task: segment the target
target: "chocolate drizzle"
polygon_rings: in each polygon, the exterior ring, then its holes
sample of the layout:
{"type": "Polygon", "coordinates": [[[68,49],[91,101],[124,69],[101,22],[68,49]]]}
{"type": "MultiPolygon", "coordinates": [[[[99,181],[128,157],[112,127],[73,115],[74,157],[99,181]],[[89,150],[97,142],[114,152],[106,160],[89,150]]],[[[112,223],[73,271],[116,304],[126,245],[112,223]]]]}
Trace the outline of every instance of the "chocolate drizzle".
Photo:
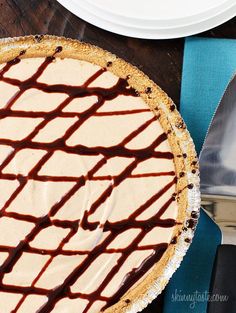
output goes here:
{"type": "MultiPolygon", "coordinates": [[[[16,86],[18,90],[3,109],[0,109],[0,119],[7,117],[40,117],[44,120],[23,140],[13,140],[0,138],[0,144],[10,146],[13,150],[0,166],[0,179],[17,180],[20,184],[1,209],[0,216],[33,223],[34,227],[26,237],[16,247],[0,246],[0,252],[8,252],[9,255],[0,267],[0,291],[19,294],[23,295],[12,313],[16,313],[28,295],[34,294],[47,296],[48,300],[37,312],[44,313],[51,312],[58,301],[65,297],[72,299],[79,297],[90,301],[83,312],[89,312],[90,307],[98,300],[106,302],[103,310],[117,302],[162,256],[168,247],[167,243],[145,246],[138,246],[148,232],[157,226],[166,228],[173,227],[177,222],[173,219],[162,219],[162,216],[175,199],[172,195],[163,205],[155,215],[145,220],[136,219],[176,183],[175,172],[132,174],[133,170],[137,167],[139,163],[150,158],[173,159],[172,152],[159,152],[155,149],[168,138],[164,132],[144,149],[127,149],[125,145],[147,128],[158,117],[153,117],[131,133],[117,145],[109,147],[88,147],[81,145],[70,147],[66,145],[66,140],[84,123],[92,116],[99,116],[98,109],[102,107],[105,101],[114,99],[120,95],[126,95],[137,97],[138,93],[128,85],[127,80],[119,79],[116,85],[110,88],[89,87],[89,85],[107,70],[103,68],[99,70],[93,75],[81,86],[74,86],[62,84],[49,85],[38,81],[38,79],[49,65],[55,60],[55,54],[62,51],[62,47],[57,47],[53,56],[47,57],[31,77],[23,81],[5,76],[9,69],[21,61],[20,57],[23,53],[7,63],[0,72],[0,81],[16,86]],[[103,225],[98,222],[90,222],[89,218],[110,196],[115,188],[128,178],[133,177],[137,178],[148,176],[174,176],[170,182],[139,207],[126,219],[116,222],[106,221],[103,225]],[[80,188],[84,186],[87,180],[109,180],[111,176],[95,176],[96,172],[110,159],[117,156],[135,159],[118,175],[113,177],[113,182],[91,206],[89,211],[85,211],[81,220],[73,221],[64,221],[53,219],[56,214],[64,205],[80,188]],[[24,188],[29,179],[41,181],[56,181],[67,182],[72,181],[76,184],[55,204],[50,208],[47,215],[38,218],[30,215],[26,215],[6,211],[9,206],[24,188]],[[102,159],[84,176],[76,177],[59,177],[43,176],[38,174],[43,165],[48,161],[56,150],[78,155],[102,155],[102,159]],[[90,294],[72,293],[70,288],[98,257],[101,253],[115,253],[119,252],[121,256],[96,290],[90,294]],[[4,274],[11,272],[24,252],[45,255],[49,255],[50,257],[30,286],[27,287],[3,284],[4,274]],[[11,108],[23,93],[31,87],[47,93],[62,93],[68,96],[57,108],[50,112],[29,112],[12,110],[11,108]],[[78,255],[86,255],[84,260],[72,271],[60,285],[51,290],[35,287],[37,282],[57,255],[78,255]],[[27,176],[2,173],[3,169],[12,161],[17,152],[25,148],[46,150],[46,153],[36,165],[30,171],[27,176]],[[142,263],[139,267],[130,271],[113,296],[107,297],[102,296],[102,292],[134,250],[149,250],[153,251],[142,263]],[[63,250],[64,245],[75,235],[79,228],[92,231],[102,226],[104,232],[109,232],[108,237],[90,251],[63,250]],[[50,143],[40,143],[31,141],[47,124],[55,118],[65,116],[79,116],[78,120],[71,126],[67,130],[61,138],[50,143]],[[31,248],[30,243],[42,230],[51,225],[58,227],[69,229],[69,233],[55,250],[31,248]],[[84,97],[94,95],[99,99],[88,109],[82,113],[63,112],[63,109],[74,99],[84,97]],[[129,246],[123,249],[108,249],[109,244],[120,234],[129,229],[138,228],[139,233],[129,246]]],[[[104,115],[134,114],[141,111],[137,110],[133,112],[127,111],[109,112],[104,115]]]]}

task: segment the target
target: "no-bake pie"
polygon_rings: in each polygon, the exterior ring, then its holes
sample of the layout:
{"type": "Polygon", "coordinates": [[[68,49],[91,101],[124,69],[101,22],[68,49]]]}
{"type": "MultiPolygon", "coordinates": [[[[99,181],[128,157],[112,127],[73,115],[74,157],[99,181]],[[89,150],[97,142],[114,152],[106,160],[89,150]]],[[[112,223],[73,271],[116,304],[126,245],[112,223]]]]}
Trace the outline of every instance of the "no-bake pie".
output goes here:
{"type": "Polygon", "coordinates": [[[60,313],[139,312],[161,292],[180,263],[191,241],[199,212],[198,165],[192,141],[184,123],[175,106],[165,93],[140,71],[114,55],[97,47],[74,40],[50,36],[31,36],[19,38],[0,40],[0,271],[0,313],[60,313]]]}

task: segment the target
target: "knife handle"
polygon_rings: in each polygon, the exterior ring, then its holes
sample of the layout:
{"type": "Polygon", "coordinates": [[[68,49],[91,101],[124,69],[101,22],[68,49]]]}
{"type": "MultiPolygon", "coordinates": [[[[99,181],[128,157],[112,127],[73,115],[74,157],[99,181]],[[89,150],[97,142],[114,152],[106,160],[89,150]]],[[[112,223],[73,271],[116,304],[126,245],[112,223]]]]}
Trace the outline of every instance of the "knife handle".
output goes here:
{"type": "Polygon", "coordinates": [[[230,245],[219,245],[218,247],[213,269],[212,273],[210,291],[210,298],[208,302],[207,313],[236,313],[236,245],[230,245]]]}

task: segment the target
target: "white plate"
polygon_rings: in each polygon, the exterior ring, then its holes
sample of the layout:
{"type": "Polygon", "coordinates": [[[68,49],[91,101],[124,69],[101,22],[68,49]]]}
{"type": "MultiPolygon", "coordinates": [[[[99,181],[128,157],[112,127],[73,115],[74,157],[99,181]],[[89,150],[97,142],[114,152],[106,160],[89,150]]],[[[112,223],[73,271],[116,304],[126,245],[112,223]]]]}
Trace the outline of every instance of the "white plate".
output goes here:
{"type": "MultiPolygon", "coordinates": [[[[121,0],[117,1],[111,0],[86,0],[86,1],[102,10],[110,13],[110,14],[123,16],[130,18],[152,20],[170,20],[187,18],[202,14],[209,11],[214,10],[220,7],[227,5],[230,0],[163,0],[121,0]]],[[[230,2],[235,4],[235,0],[230,2]]],[[[79,0],[76,2],[84,2],[79,0]]]]}
{"type": "Polygon", "coordinates": [[[193,25],[178,28],[160,29],[149,29],[135,28],[119,25],[100,18],[100,17],[85,10],[72,0],[58,0],[61,4],[74,14],[88,22],[101,28],[115,33],[127,36],[146,39],[164,39],[177,38],[192,35],[209,29],[219,25],[223,23],[231,18],[235,16],[236,10],[236,5],[224,12],[214,17],[203,22],[197,23],[193,25]]]}
{"type": "Polygon", "coordinates": [[[99,17],[104,20],[117,24],[134,28],[151,29],[156,29],[181,27],[191,25],[197,23],[199,23],[211,18],[224,12],[231,8],[235,5],[235,0],[224,0],[224,4],[220,6],[215,7],[210,10],[205,11],[201,14],[196,15],[183,18],[174,19],[170,20],[169,19],[155,20],[149,19],[149,20],[133,18],[131,17],[121,16],[116,14],[111,13],[105,9],[101,9],[94,0],[73,0],[76,5],[85,10],[99,17]]]}

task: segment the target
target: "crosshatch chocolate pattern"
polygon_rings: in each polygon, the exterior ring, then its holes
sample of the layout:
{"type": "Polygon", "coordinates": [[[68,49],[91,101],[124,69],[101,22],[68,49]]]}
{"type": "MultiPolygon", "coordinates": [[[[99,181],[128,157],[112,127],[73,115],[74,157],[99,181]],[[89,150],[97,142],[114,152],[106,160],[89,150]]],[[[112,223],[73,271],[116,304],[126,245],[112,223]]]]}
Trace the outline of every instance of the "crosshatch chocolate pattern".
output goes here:
{"type": "Polygon", "coordinates": [[[37,81],[49,64],[53,62],[57,54],[63,49],[59,46],[56,50],[54,55],[47,57],[32,76],[24,81],[7,77],[7,72],[21,61],[21,57],[26,51],[22,51],[14,60],[8,62],[0,71],[0,81],[17,87],[18,91],[10,99],[5,108],[0,110],[0,119],[7,117],[17,117],[42,118],[43,120],[22,140],[0,139],[0,145],[11,147],[13,151],[5,158],[0,167],[0,180],[10,180],[18,182],[18,186],[1,208],[0,219],[5,217],[19,221],[33,223],[33,228],[20,243],[14,247],[8,246],[0,246],[0,252],[7,252],[8,256],[0,267],[0,291],[10,293],[22,295],[16,306],[11,312],[16,313],[29,295],[45,295],[48,299],[37,312],[42,313],[51,312],[59,300],[66,297],[72,299],[81,298],[89,301],[83,312],[88,312],[95,301],[102,301],[106,304],[102,307],[103,311],[118,301],[162,256],[169,244],[164,242],[156,245],[138,246],[145,235],[155,227],[173,227],[177,222],[173,219],[165,219],[161,217],[176,197],[172,195],[153,217],[145,220],[135,220],[142,213],[175,184],[177,180],[175,172],[145,173],[135,175],[131,173],[139,163],[150,158],[173,159],[173,154],[169,152],[161,152],[156,149],[161,143],[167,140],[167,136],[164,132],[147,147],[143,149],[129,149],[124,146],[159,118],[154,116],[128,135],[117,145],[110,147],[88,147],[81,145],[71,147],[66,145],[66,140],[83,124],[92,116],[97,116],[127,114],[134,114],[147,111],[149,109],[98,113],[97,110],[102,107],[105,101],[114,99],[119,95],[138,97],[137,92],[129,86],[126,80],[120,78],[115,86],[110,88],[88,87],[93,81],[106,72],[105,68],[100,69],[81,86],[71,86],[62,84],[50,85],[37,81]],[[134,211],[127,219],[112,223],[107,221],[103,224],[88,221],[89,216],[95,212],[111,195],[114,189],[128,178],[148,177],[149,176],[172,176],[170,182],[134,211]],[[8,207],[24,189],[30,180],[45,182],[74,182],[73,186],[68,192],[64,194],[60,201],[48,208],[48,214],[38,217],[7,211],[8,207]],[[84,175],[77,177],[39,175],[40,170],[50,159],[56,151],[62,151],[69,154],[88,156],[102,156],[95,166],[84,175]],[[52,219],[72,196],[89,181],[93,180],[112,181],[96,201],[92,203],[89,211],[85,211],[81,220],[72,221],[52,219]],[[119,252],[120,256],[116,264],[104,278],[99,287],[93,293],[73,293],[70,288],[95,260],[101,253],[113,253],[119,252]],[[47,93],[61,93],[66,94],[66,99],[59,104],[57,108],[49,112],[32,112],[10,109],[21,95],[31,87],[47,93]],[[53,260],[57,255],[85,255],[84,260],[55,288],[50,290],[34,286],[40,278],[46,271],[53,260]],[[3,283],[4,275],[11,272],[17,264],[25,252],[37,255],[46,255],[50,257],[29,286],[19,286],[3,283]],[[140,267],[134,269],[125,276],[123,283],[112,297],[106,297],[101,295],[104,289],[118,270],[134,250],[154,250],[142,263],[140,267]],[[100,228],[109,233],[107,237],[90,251],[63,250],[64,245],[77,233],[79,227],[90,231],[100,228]],[[12,161],[18,152],[27,149],[45,150],[45,154],[30,171],[27,175],[3,173],[4,168],[12,161]],[[66,130],[64,136],[50,143],[31,141],[46,125],[58,117],[76,117],[80,118],[66,130]],[[69,231],[60,243],[56,249],[39,249],[31,247],[30,244],[41,231],[52,225],[69,231]],[[114,157],[135,158],[118,176],[94,176],[102,168],[107,161],[114,157]],[[63,112],[64,108],[74,99],[84,97],[89,95],[96,95],[98,100],[83,113],[72,112],[63,112]],[[120,234],[131,228],[140,229],[139,233],[125,249],[108,249],[109,244],[120,234]]]}

